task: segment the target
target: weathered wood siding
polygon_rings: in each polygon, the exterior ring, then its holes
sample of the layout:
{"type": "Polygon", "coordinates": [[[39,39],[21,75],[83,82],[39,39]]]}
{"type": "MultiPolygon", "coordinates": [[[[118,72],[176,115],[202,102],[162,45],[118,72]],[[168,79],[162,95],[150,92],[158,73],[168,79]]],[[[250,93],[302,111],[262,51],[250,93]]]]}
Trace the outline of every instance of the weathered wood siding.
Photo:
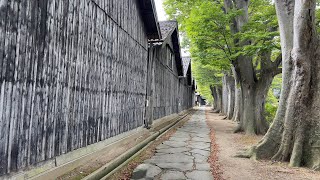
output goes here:
{"type": "Polygon", "coordinates": [[[190,108],[194,106],[194,91],[191,86],[187,83],[187,78],[183,77],[185,78],[180,78],[179,87],[179,93],[181,101],[181,110],[185,110],[190,108]]]}
{"type": "Polygon", "coordinates": [[[136,0],[26,0],[0,0],[0,175],[16,171],[68,152],[103,140],[142,125],[145,111],[145,105],[147,58],[147,39],[143,24],[139,14],[136,0]]]}
{"type": "Polygon", "coordinates": [[[193,94],[192,87],[188,85],[185,77],[181,77],[179,78],[176,65],[174,61],[172,69],[167,66],[166,45],[164,45],[155,47],[155,51],[153,51],[154,65],[154,80],[155,86],[153,96],[153,118],[158,119],[170,115],[174,113],[178,113],[184,110],[188,109],[192,107],[192,101],[193,94]]]}

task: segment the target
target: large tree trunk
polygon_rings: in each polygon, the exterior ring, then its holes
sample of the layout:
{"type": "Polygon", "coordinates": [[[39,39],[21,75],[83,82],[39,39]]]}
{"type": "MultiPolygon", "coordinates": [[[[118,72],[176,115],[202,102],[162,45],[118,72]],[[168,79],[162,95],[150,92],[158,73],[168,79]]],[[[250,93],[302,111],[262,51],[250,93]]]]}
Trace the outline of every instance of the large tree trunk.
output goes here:
{"type": "Polygon", "coordinates": [[[232,119],[234,115],[235,99],[235,81],[233,77],[228,75],[226,78],[228,91],[228,104],[227,117],[230,121],[232,119]]]}
{"type": "Polygon", "coordinates": [[[253,75],[254,72],[252,64],[251,59],[250,57],[241,56],[234,62],[234,66],[236,71],[239,78],[240,85],[241,89],[241,114],[240,123],[235,132],[245,131],[248,134],[255,134],[255,111],[254,102],[255,98],[254,97],[255,91],[254,87],[255,85],[255,81],[253,75]]]}
{"type": "Polygon", "coordinates": [[[282,1],[278,0],[276,3],[277,13],[279,20],[281,41],[283,56],[283,90],[279,107],[275,120],[265,136],[253,150],[253,154],[257,159],[264,158],[270,158],[281,161],[290,161],[290,166],[297,166],[304,165],[316,169],[320,169],[320,123],[319,119],[320,115],[320,74],[319,72],[320,66],[317,62],[320,58],[320,53],[318,47],[319,43],[315,29],[315,10],[316,4],[315,0],[306,0],[296,1],[292,0],[282,1]]]}
{"type": "Polygon", "coordinates": [[[280,64],[281,60],[281,54],[273,63],[271,60],[271,52],[267,51],[262,53],[261,54],[261,60],[260,67],[261,65],[260,74],[260,79],[256,82],[255,87],[256,91],[255,98],[255,116],[257,125],[256,125],[259,132],[267,132],[269,126],[266,121],[265,116],[265,103],[269,89],[272,83],[274,76],[281,72],[281,69],[278,69],[278,65],[280,64]]]}
{"type": "Polygon", "coordinates": [[[218,96],[216,91],[216,87],[211,85],[210,88],[211,94],[213,98],[213,103],[212,107],[213,105],[213,110],[216,111],[220,112],[220,109],[218,109],[218,96]]]}
{"type": "Polygon", "coordinates": [[[242,102],[241,97],[241,89],[239,79],[237,76],[237,74],[234,67],[232,67],[232,73],[234,78],[235,94],[234,111],[232,120],[238,122],[240,121],[240,112],[241,100],[242,102]]]}
{"type": "Polygon", "coordinates": [[[220,86],[216,86],[215,91],[216,89],[217,99],[217,109],[219,109],[219,113],[221,113],[222,107],[222,87],[220,86]]]}
{"type": "MultiPolygon", "coordinates": [[[[266,127],[256,127],[261,125],[262,126],[267,123],[261,123],[257,122],[256,116],[255,105],[256,97],[255,99],[256,89],[256,84],[255,73],[254,68],[252,62],[252,57],[246,56],[241,56],[236,59],[238,60],[233,61],[234,71],[238,80],[236,79],[241,89],[241,99],[239,104],[240,106],[239,111],[240,109],[240,121],[239,125],[235,131],[236,132],[244,131],[248,134],[261,134],[266,132],[260,130],[266,127]]],[[[235,18],[231,26],[232,32],[235,33],[239,32],[242,28],[248,21],[248,9],[249,1],[237,0],[233,1],[229,0],[225,0],[225,7],[227,11],[234,8],[236,9],[240,9],[244,12],[235,18]]],[[[249,43],[247,42],[241,42],[238,40],[235,41],[236,46],[241,47],[249,43]]],[[[261,118],[259,121],[263,121],[261,118]]]]}
{"type": "Polygon", "coordinates": [[[225,74],[224,75],[222,78],[222,109],[221,113],[225,115],[227,115],[228,110],[229,94],[228,87],[227,76],[229,75],[225,74]]]}
{"type": "MultiPolygon", "coordinates": [[[[277,72],[278,68],[278,64],[271,61],[270,58],[266,58],[265,60],[261,60],[261,68],[260,79],[257,78],[256,70],[254,68],[252,61],[252,57],[248,56],[239,56],[233,63],[234,68],[233,73],[235,75],[237,86],[241,87],[241,91],[237,91],[240,95],[237,94],[238,99],[236,104],[237,106],[236,111],[239,106],[240,117],[239,118],[235,112],[236,119],[240,119],[239,125],[235,131],[236,132],[244,131],[247,134],[265,134],[268,128],[268,125],[264,117],[264,106],[267,93],[272,81],[274,76],[277,72]]],[[[242,28],[248,21],[248,7],[249,1],[239,0],[225,0],[225,6],[227,11],[231,9],[240,9],[244,12],[240,15],[236,16],[231,26],[232,32],[235,33],[240,32],[242,28]]],[[[250,42],[243,42],[235,39],[235,45],[238,47],[242,47],[248,44],[250,42]]],[[[261,55],[263,56],[270,57],[271,56],[271,52],[267,52],[261,55]]]]}
{"type": "Polygon", "coordinates": [[[257,84],[256,82],[255,93],[255,110],[256,128],[257,132],[259,132],[262,134],[266,133],[269,127],[269,126],[265,118],[265,104],[268,92],[273,80],[273,76],[270,72],[270,74],[265,74],[263,78],[257,84]]]}
{"type": "Polygon", "coordinates": [[[241,119],[239,124],[235,132],[241,132],[243,131],[247,133],[245,134],[265,134],[267,131],[269,126],[268,125],[264,116],[265,110],[265,103],[267,95],[268,90],[270,87],[273,77],[271,77],[268,82],[262,82],[262,81],[251,86],[247,84],[242,84],[242,88],[241,93],[242,91],[241,100],[241,119]]]}
{"type": "Polygon", "coordinates": [[[213,101],[212,108],[213,110],[216,109],[216,100],[215,102],[216,96],[215,91],[213,86],[211,85],[210,84],[210,89],[213,101]]]}
{"type": "Polygon", "coordinates": [[[289,2],[288,6],[283,6],[281,2],[276,1],[276,7],[279,25],[282,55],[282,89],[280,97],[279,106],[275,117],[268,131],[264,137],[257,146],[257,150],[254,155],[259,159],[271,158],[278,150],[282,135],[287,104],[287,101],[289,94],[291,86],[291,82],[290,80],[292,72],[291,51],[293,47],[293,18],[294,2],[292,1],[289,2]]]}
{"type": "MultiPolygon", "coordinates": [[[[240,63],[235,63],[236,68],[235,68],[237,72],[239,77],[241,77],[240,81],[241,91],[240,110],[241,114],[240,121],[239,125],[235,131],[236,132],[244,131],[248,134],[265,134],[269,127],[264,116],[265,112],[265,103],[268,91],[271,85],[274,76],[278,73],[277,68],[277,64],[270,61],[266,59],[270,58],[270,53],[266,53],[261,56],[265,57],[263,62],[267,62],[262,65],[264,71],[261,72],[261,78],[257,79],[250,75],[254,73],[253,70],[249,71],[249,70],[245,68],[249,65],[245,63],[238,64],[240,63]]],[[[248,64],[252,62],[247,61],[248,64]]],[[[243,59],[239,59],[240,61],[243,59]]]]}

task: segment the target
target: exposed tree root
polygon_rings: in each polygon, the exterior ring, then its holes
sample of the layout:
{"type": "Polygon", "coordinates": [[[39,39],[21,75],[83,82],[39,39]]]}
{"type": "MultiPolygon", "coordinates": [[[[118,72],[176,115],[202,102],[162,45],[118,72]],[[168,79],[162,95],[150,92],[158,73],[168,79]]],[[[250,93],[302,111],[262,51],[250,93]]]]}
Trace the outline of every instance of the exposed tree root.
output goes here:
{"type": "Polygon", "coordinates": [[[248,159],[252,157],[252,154],[249,148],[248,150],[246,150],[239,152],[235,155],[234,156],[234,157],[239,158],[248,158],[248,159]]]}
{"type": "Polygon", "coordinates": [[[215,113],[219,113],[221,111],[218,109],[213,109],[214,114],[215,113]]]}
{"type": "Polygon", "coordinates": [[[240,124],[238,124],[238,125],[234,130],[234,131],[232,132],[237,133],[243,132],[243,130],[240,124]]]}
{"type": "Polygon", "coordinates": [[[316,171],[320,171],[320,165],[318,165],[314,167],[313,170],[316,171]]]}

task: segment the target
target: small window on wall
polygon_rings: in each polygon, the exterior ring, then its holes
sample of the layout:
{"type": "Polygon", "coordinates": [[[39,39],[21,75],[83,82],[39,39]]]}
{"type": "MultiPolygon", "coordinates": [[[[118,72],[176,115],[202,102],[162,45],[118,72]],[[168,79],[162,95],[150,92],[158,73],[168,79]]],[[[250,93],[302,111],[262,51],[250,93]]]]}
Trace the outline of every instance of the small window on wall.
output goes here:
{"type": "Polygon", "coordinates": [[[174,60],[174,55],[170,47],[168,45],[167,47],[167,66],[171,69],[172,69],[174,60]]]}

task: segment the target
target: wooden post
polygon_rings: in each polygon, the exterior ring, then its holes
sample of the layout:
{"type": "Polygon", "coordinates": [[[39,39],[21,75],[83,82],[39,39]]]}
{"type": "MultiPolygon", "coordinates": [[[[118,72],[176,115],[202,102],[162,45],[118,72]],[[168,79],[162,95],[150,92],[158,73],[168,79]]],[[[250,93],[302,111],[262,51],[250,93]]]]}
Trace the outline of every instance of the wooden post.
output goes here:
{"type": "Polygon", "coordinates": [[[152,126],[153,120],[153,111],[154,105],[153,107],[154,93],[155,84],[154,81],[155,75],[154,71],[155,65],[154,61],[155,51],[155,47],[154,49],[152,42],[148,50],[148,61],[147,68],[148,66],[147,73],[147,77],[146,96],[146,105],[145,122],[145,126],[146,128],[150,128],[152,126]]]}

